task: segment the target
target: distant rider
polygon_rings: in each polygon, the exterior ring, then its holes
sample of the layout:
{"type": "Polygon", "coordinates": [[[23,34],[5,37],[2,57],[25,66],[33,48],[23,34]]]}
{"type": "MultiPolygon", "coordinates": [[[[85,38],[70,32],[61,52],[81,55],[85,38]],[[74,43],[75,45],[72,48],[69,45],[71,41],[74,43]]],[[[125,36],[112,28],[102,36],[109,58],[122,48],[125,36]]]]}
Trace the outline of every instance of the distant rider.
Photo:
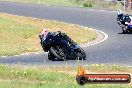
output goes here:
{"type": "Polygon", "coordinates": [[[120,9],[117,13],[117,21],[121,21],[124,15],[122,11],[120,9]]]}

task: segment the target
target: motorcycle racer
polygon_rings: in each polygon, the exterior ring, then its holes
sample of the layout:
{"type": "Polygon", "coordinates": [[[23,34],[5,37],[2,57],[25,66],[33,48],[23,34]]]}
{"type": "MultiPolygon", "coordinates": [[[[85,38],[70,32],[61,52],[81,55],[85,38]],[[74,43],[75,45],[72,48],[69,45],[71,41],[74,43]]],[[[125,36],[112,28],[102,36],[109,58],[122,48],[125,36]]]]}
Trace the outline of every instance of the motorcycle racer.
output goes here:
{"type": "Polygon", "coordinates": [[[117,21],[123,20],[122,19],[124,15],[122,11],[120,9],[117,13],[117,21]]]}
{"type": "Polygon", "coordinates": [[[47,52],[48,52],[48,59],[51,60],[60,60],[65,61],[67,59],[75,59],[77,58],[85,60],[86,59],[86,55],[84,50],[68,36],[64,33],[61,33],[61,31],[53,32],[49,32],[46,30],[42,30],[42,31],[39,35],[39,36],[41,40],[41,45],[44,51],[47,52]],[[46,34],[46,38],[45,36],[46,34]]]}

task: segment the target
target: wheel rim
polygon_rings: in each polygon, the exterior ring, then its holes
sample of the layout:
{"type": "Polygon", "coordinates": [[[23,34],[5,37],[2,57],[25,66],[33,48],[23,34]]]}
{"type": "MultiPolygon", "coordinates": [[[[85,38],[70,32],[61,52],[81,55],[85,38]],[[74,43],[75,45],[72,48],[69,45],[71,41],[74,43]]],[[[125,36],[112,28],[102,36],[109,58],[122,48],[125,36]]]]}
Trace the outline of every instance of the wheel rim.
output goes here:
{"type": "Polygon", "coordinates": [[[65,58],[66,55],[65,52],[64,48],[62,48],[58,46],[55,48],[54,48],[57,54],[63,58],[65,58]]]}

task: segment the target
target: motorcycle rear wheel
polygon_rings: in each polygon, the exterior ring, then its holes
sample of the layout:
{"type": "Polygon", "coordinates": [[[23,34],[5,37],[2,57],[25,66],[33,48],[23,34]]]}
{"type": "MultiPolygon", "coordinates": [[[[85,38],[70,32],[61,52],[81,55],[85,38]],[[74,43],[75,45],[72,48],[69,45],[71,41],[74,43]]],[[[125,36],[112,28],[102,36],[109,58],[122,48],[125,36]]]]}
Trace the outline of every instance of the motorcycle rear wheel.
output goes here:
{"type": "Polygon", "coordinates": [[[86,60],[86,56],[85,52],[81,47],[80,50],[77,54],[77,55],[80,61],[81,60],[86,60]]]}

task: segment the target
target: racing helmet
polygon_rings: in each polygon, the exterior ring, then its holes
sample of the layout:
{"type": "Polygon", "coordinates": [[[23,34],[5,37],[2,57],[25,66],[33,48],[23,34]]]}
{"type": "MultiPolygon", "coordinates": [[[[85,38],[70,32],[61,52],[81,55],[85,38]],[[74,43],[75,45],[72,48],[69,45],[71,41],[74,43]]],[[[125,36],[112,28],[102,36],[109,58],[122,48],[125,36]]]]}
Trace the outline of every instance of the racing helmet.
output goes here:
{"type": "Polygon", "coordinates": [[[123,15],[123,13],[120,9],[117,13],[117,15],[123,15]]]}

